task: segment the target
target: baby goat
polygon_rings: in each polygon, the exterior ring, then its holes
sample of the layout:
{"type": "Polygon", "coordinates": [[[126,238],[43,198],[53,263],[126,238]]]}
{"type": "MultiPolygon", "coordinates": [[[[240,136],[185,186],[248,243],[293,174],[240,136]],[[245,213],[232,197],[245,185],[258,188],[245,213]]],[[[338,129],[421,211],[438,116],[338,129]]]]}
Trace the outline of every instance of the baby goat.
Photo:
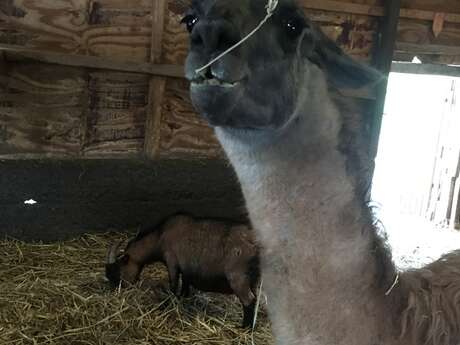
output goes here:
{"type": "Polygon", "coordinates": [[[198,220],[186,215],[176,215],[168,218],[152,230],[144,231],[128,242],[123,254],[117,255],[119,245],[112,246],[108,251],[106,267],[106,276],[112,285],[117,285],[122,281],[133,283],[138,279],[142,270],[145,265],[157,262],[163,262],[167,267],[171,291],[177,295],[188,295],[190,286],[203,291],[230,294],[236,294],[243,306],[244,313],[243,322],[243,327],[250,327],[253,321],[256,298],[256,290],[259,277],[259,250],[254,240],[252,230],[245,224],[230,224],[226,222],[213,220],[198,220]],[[182,290],[178,291],[179,276],[182,276],[182,290]]]}

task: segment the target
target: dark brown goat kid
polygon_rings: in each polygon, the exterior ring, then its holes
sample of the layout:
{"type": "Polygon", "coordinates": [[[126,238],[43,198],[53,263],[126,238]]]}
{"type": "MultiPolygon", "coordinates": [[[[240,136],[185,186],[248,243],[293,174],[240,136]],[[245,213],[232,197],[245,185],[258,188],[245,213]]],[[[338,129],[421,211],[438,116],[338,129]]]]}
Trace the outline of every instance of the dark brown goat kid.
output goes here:
{"type": "Polygon", "coordinates": [[[122,281],[133,283],[137,281],[145,265],[157,262],[162,262],[167,266],[171,291],[177,295],[188,295],[191,286],[203,291],[230,294],[236,294],[243,306],[244,313],[243,322],[243,327],[250,327],[253,321],[259,270],[258,248],[255,243],[252,231],[246,224],[230,224],[226,222],[213,220],[198,220],[186,215],[176,215],[168,218],[155,228],[149,231],[143,231],[128,243],[123,253],[117,256],[118,246],[113,246],[109,249],[106,266],[106,276],[113,285],[117,285],[122,281]],[[182,279],[182,289],[178,289],[180,275],[182,279]]]}

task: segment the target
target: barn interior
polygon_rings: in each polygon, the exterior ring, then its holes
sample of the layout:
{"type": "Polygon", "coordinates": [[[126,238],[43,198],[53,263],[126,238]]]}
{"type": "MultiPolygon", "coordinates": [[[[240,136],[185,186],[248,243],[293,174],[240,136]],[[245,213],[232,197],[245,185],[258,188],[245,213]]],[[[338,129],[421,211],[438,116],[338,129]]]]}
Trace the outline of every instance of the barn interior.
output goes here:
{"type": "MultiPolygon", "coordinates": [[[[178,299],[168,292],[165,272],[161,265],[149,268],[139,283],[127,289],[111,290],[104,278],[105,251],[112,242],[127,239],[140,227],[151,226],[175,212],[186,212],[198,217],[245,221],[247,217],[238,182],[211,129],[198,115],[190,102],[183,67],[188,47],[188,33],[180,22],[188,5],[188,0],[0,0],[0,256],[0,344],[171,344],[264,344],[273,342],[262,298],[257,328],[252,332],[239,329],[241,311],[236,298],[196,292],[191,298],[178,299]]],[[[460,2],[456,0],[297,0],[309,17],[314,21],[351,56],[375,67],[390,78],[377,89],[339,90],[339,97],[345,99],[362,136],[361,154],[368,157],[370,167],[377,156],[373,195],[382,208],[382,221],[396,226],[395,242],[404,237],[412,246],[400,245],[400,255],[406,257],[420,236],[415,225],[421,218],[431,234],[458,249],[456,230],[460,230],[460,140],[458,134],[460,118],[460,2]],[[427,113],[424,134],[416,141],[422,110],[427,113]],[[432,97],[440,100],[441,107],[427,107],[417,103],[432,97]],[[415,224],[400,216],[405,206],[409,216],[417,215],[415,224]],[[425,149],[417,152],[397,146],[409,144],[425,149]],[[442,87],[435,87],[435,80],[441,76],[448,79],[442,87]],[[386,208],[399,214],[387,218],[386,208]],[[428,159],[416,165],[417,155],[428,159]],[[435,93],[444,87],[445,93],[435,93]]],[[[406,259],[407,266],[418,264],[418,260],[406,259]]],[[[371,168],[368,182],[372,185],[373,173],[371,168]]]]}

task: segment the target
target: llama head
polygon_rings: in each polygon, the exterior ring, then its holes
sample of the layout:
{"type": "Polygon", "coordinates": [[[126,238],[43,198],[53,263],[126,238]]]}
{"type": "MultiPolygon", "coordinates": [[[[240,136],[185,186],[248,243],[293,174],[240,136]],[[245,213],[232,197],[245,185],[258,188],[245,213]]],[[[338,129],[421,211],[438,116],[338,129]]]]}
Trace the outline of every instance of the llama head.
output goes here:
{"type": "Polygon", "coordinates": [[[191,83],[190,89],[192,102],[196,108],[212,126],[249,130],[271,130],[281,128],[293,118],[302,98],[303,106],[308,106],[308,96],[305,104],[305,92],[299,91],[316,87],[324,87],[323,74],[333,84],[339,87],[360,87],[381,78],[376,71],[357,62],[346,56],[338,46],[328,38],[309,20],[305,17],[301,9],[291,0],[280,0],[272,17],[250,38],[237,48],[217,61],[201,73],[195,71],[236,43],[259,24],[266,14],[266,0],[194,0],[183,20],[190,34],[190,49],[186,63],[186,76],[191,83]]]}

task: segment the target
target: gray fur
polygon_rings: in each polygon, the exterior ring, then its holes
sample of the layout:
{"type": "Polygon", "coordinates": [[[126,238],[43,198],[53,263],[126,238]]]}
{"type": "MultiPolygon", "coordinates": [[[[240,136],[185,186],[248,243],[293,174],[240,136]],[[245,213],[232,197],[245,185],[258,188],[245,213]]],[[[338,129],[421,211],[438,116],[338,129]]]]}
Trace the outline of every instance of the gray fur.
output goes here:
{"type": "Polygon", "coordinates": [[[228,37],[241,37],[264,16],[264,0],[235,0],[230,2],[222,0],[197,0],[191,11],[199,20],[192,32],[192,42],[186,69],[188,77],[192,81],[191,98],[196,107],[215,129],[218,138],[239,178],[251,220],[263,249],[262,256],[262,271],[270,316],[277,345],[395,345],[412,344],[455,345],[460,341],[459,301],[460,272],[455,266],[459,259],[458,254],[427,268],[429,279],[421,273],[401,274],[398,284],[387,294],[397,275],[390,253],[374,227],[372,216],[367,206],[363,186],[368,171],[359,160],[356,148],[345,134],[351,135],[352,120],[340,113],[330,94],[331,86],[359,87],[380,80],[379,73],[350,59],[313,24],[302,13],[290,0],[281,0],[275,15],[255,36],[208,71],[206,80],[196,79],[193,70],[235,42],[228,37]],[[217,85],[205,86],[213,78],[225,82],[240,81],[230,88],[217,85]],[[199,35],[203,26],[216,29],[207,38],[199,35]],[[433,285],[442,282],[452,287],[449,291],[433,285]],[[288,31],[294,26],[302,25],[301,32],[288,31]],[[207,11],[201,11],[195,4],[203,4],[207,11]],[[290,26],[285,21],[294,19],[290,26]]]}

